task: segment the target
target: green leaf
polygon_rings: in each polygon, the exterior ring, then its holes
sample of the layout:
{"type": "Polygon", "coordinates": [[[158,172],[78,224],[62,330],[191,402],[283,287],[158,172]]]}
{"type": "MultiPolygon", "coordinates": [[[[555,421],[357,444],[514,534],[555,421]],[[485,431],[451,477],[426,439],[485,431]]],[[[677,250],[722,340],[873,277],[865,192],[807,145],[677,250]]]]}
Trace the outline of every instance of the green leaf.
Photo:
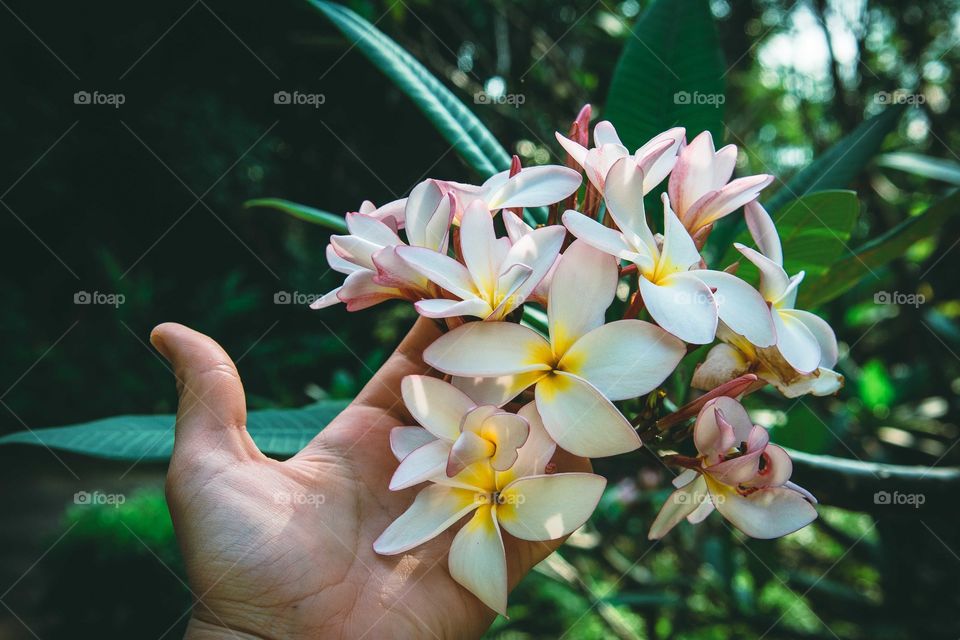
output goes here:
{"type": "Polygon", "coordinates": [[[626,146],[632,150],[637,148],[654,136],[674,126],[686,126],[689,138],[705,130],[711,131],[716,141],[723,140],[723,100],[725,65],[708,0],[655,0],[637,21],[614,70],[607,100],[605,117],[613,122],[626,146]]]}
{"type": "MultiPolygon", "coordinates": [[[[113,417],[82,424],[18,432],[0,437],[0,445],[11,444],[34,445],[109,459],[130,460],[161,461],[169,459],[173,446],[175,417],[171,415],[133,415],[113,417]]],[[[326,400],[303,408],[281,410],[273,409],[253,411],[248,414],[247,430],[263,453],[280,456],[289,456],[296,453],[342,411],[349,402],[345,400],[326,400]]]]}
{"type": "Polygon", "coordinates": [[[417,60],[375,27],[351,10],[343,6],[321,0],[307,0],[325,15],[351,42],[366,57],[407,95],[469,164],[486,177],[510,168],[510,156],[478,118],[451,92],[417,60]]]}
{"type": "MultiPolygon", "coordinates": [[[[794,176],[763,204],[772,216],[789,201],[811,193],[825,190],[846,188],[863,169],[880,148],[884,138],[896,127],[906,105],[895,105],[862,123],[852,132],[844,137],[794,176]]],[[[725,252],[727,246],[746,228],[742,215],[721,220],[709,238],[708,245],[715,255],[725,252]]]]}
{"type": "Polygon", "coordinates": [[[244,203],[244,208],[250,208],[259,207],[275,209],[283,212],[305,221],[325,227],[339,233],[347,233],[347,227],[344,217],[308,206],[277,198],[262,198],[249,200],[244,203]]]}
{"type": "Polygon", "coordinates": [[[806,308],[818,306],[835,298],[851,288],[875,269],[901,256],[916,242],[939,232],[949,217],[955,214],[960,206],[960,191],[935,204],[919,215],[910,218],[864,245],[853,254],[838,260],[829,268],[829,277],[820,278],[809,286],[801,285],[798,304],[802,308],[806,308]]]}
{"type": "MultiPolygon", "coordinates": [[[[841,255],[850,253],[847,245],[859,212],[859,202],[854,191],[834,190],[813,193],[788,203],[772,216],[777,227],[783,248],[785,261],[784,268],[791,275],[805,270],[806,278],[800,289],[827,273],[832,265],[841,255]]],[[[731,246],[721,264],[726,265],[740,259],[741,267],[736,274],[749,282],[754,283],[759,279],[757,269],[731,246]]],[[[737,241],[750,246],[754,244],[745,229],[737,241]]]]}
{"type": "Polygon", "coordinates": [[[817,191],[848,187],[879,150],[885,137],[897,126],[906,105],[894,105],[864,122],[799,172],[765,204],[768,211],[774,212],[792,199],[817,191]]]}
{"type": "Polygon", "coordinates": [[[896,152],[882,155],[877,158],[877,165],[907,172],[922,177],[946,182],[960,187],[960,163],[946,159],[923,155],[903,152],[896,152]]]}

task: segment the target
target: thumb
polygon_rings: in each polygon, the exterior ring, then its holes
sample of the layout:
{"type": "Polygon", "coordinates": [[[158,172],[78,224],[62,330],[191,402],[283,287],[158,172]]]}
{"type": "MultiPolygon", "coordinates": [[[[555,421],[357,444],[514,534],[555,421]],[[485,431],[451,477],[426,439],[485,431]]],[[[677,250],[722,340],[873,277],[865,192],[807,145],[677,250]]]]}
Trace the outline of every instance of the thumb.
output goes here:
{"type": "Polygon", "coordinates": [[[179,402],[176,421],[173,460],[203,456],[219,451],[232,460],[250,456],[258,452],[246,429],[246,411],[244,390],[236,367],[225,351],[211,338],[180,324],[164,322],[151,332],[151,342],[171,365],[176,379],[179,402]]]}

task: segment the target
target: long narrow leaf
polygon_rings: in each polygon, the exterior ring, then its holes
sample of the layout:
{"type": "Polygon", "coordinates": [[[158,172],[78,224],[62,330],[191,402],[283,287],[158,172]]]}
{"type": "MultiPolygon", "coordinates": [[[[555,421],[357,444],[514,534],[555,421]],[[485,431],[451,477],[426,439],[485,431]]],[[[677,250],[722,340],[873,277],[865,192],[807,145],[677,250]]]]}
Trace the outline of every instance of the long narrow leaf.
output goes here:
{"type": "Polygon", "coordinates": [[[405,93],[406,93],[466,161],[485,177],[509,168],[510,158],[506,151],[476,116],[451,92],[412,56],[371,24],[346,7],[321,0],[307,0],[325,15],[353,44],[366,57],[405,93]]]}
{"type": "Polygon", "coordinates": [[[308,206],[277,198],[263,198],[250,200],[244,203],[244,208],[251,208],[260,207],[278,210],[305,221],[325,227],[339,233],[347,233],[347,227],[344,217],[308,206]]]}
{"type": "Polygon", "coordinates": [[[640,17],[627,40],[614,71],[607,100],[605,116],[614,123],[625,144],[631,149],[635,149],[660,132],[675,126],[687,126],[688,138],[708,129],[717,141],[722,140],[725,65],[708,0],[656,0],[640,17]]]}
{"type": "Polygon", "coordinates": [[[943,181],[953,185],[960,186],[960,163],[946,159],[918,154],[902,152],[883,154],[877,158],[877,165],[902,171],[926,178],[943,181]]]}
{"type": "MultiPolygon", "coordinates": [[[[0,437],[0,445],[21,444],[39,446],[104,458],[123,460],[161,461],[169,459],[173,446],[175,417],[171,415],[133,415],[113,417],[82,424],[18,432],[0,437]]],[[[341,412],[349,402],[344,400],[328,400],[299,409],[251,411],[248,415],[247,430],[263,453],[284,457],[295,454],[341,412]]]]}
{"type": "Polygon", "coordinates": [[[853,287],[873,270],[903,255],[906,250],[917,241],[935,234],[940,230],[949,217],[955,215],[960,207],[960,191],[931,206],[920,215],[908,219],[882,235],[870,241],[854,253],[838,261],[831,266],[828,277],[821,278],[808,287],[800,287],[799,304],[803,307],[814,307],[833,299],[853,287]]]}

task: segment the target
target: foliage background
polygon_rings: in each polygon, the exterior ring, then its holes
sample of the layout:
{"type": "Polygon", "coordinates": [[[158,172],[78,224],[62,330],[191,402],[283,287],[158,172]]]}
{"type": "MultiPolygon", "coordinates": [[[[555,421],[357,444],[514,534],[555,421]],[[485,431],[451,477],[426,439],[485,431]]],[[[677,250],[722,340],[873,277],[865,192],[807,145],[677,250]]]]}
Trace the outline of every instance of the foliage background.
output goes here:
{"type": "MultiPolygon", "coordinates": [[[[278,196],[339,212],[401,196],[425,175],[463,180],[474,177],[414,107],[314,11],[302,3],[230,3],[201,0],[192,4],[57,4],[11,2],[0,10],[0,83],[8,89],[0,113],[0,220],[3,358],[0,362],[0,433],[77,422],[124,413],[172,412],[175,398],[171,377],[145,340],[159,321],[178,320],[216,337],[239,362],[251,407],[297,407],[319,397],[350,397],[383,360],[413,318],[408,307],[388,305],[349,317],[341,308],[313,314],[302,306],[274,304],[276,292],[321,293],[337,284],[323,260],[327,231],[276,213],[240,207],[249,197],[278,196]],[[273,104],[275,90],[324,93],[319,109],[273,104]],[[79,90],[123,93],[121,108],[73,104],[79,90]],[[73,305],[76,291],[124,294],[121,307],[73,305]]],[[[696,529],[681,527],[659,545],[648,544],[644,531],[666,493],[667,479],[654,461],[642,454],[598,466],[617,481],[590,528],[519,587],[509,621],[499,620],[490,637],[879,638],[958,637],[956,577],[960,532],[955,512],[947,508],[891,509],[865,502],[854,511],[825,507],[815,526],[777,542],[746,541],[716,518],[696,529]]],[[[957,165],[956,69],[960,60],[958,2],[943,0],[906,6],[892,0],[711,2],[727,62],[726,141],[741,145],[740,173],[770,172],[786,178],[880,107],[876,95],[904,87],[925,100],[910,108],[883,148],[925,154],[957,165]]],[[[106,463],[31,448],[0,449],[0,492],[7,506],[0,530],[0,634],[4,637],[176,637],[188,602],[162,497],[162,465],[106,463]],[[124,492],[128,502],[120,509],[72,506],[74,491],[124,492]]],[[[957,218],[871,279],[821,310],[838,330],[848,385],[839,398],[764,405],[778,441],[806,451],[901,464],[955,466],[960,368],[957,218]],[[922,306],[874,304],[879,291],[924,295],[922,306]]],[[[430,2],[348,2],[406,48],[456,92],[525,164],[560,160],[553,136],[589,100],[600,113],[615,61],[644,2],[430,2]],[[472,103],[475,91],[497,89],[525,96],[521,107],[472,103]]],[[[956,188],[946,183],[873,164],[854,184],[863,206],[852,247],[888,229],[956,188]]]]}

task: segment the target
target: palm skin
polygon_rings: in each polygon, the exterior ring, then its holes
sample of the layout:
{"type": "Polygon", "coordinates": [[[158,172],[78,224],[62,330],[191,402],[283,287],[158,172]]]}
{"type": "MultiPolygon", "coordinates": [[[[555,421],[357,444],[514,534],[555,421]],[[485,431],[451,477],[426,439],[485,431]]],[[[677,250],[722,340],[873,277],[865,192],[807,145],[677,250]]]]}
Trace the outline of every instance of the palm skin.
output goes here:
{"type": "MultiPolygon", "coordinates": [[[[264,457],[247,434],[244,394],[237,370],[227,354],[213,340],[186,327],[168,323],[154,329],[150,340],[174,367],[180,397],[175,444],[167,479],[167,495],[177,537],[185,560],[189,585],[196,601],[186,638],[252,637],[257,638],[463,638],[480,637],[492,621],[495,614],[448,575],[447,552],[458,525],[411,552],[391,557],[378,556],[372,549],[373,541],[412,501],[419,487],[392,493],[387,484],[398,463],[389,448],[389,431],[394,426],[414,424],[400,401],[400,381],[405,375],[429,373],[420,354],[440,334],[434,323],[421,319],[354,402],[296,456],[283,462],[264,457]]],[[[562,542],[525,542],[503,533],[511,587],[562,542]]],[[[560,453],[554,461],[564,471],[590,470],[588,461],[560,453]]]]}

